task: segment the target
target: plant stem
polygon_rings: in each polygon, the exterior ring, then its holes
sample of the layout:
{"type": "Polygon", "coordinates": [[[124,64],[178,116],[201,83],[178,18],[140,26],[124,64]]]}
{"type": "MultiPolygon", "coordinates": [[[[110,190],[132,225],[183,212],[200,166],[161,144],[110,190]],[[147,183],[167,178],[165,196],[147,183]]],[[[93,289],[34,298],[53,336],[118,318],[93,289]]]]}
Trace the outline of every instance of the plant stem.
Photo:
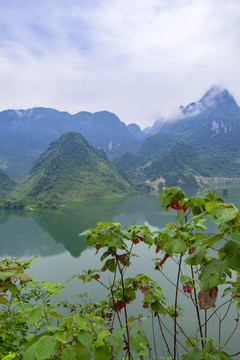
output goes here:
{"type": "MultiPolygon", "coordinates": [[[[161,320],[159,317],[159,320],[162,324],[168,333],[173,337],[174,337],[174,333],[173,335],[171,332],[167,327],[161,320]]],[[[177,339],[177,341],[182,348],[188,353],[189,351],[188,352],[187,348],[185,348],[183,344],[177,339]]],[[[168,348],[170,353],[171,353],[169,347],[168,348]]],[[[193,342],[192,344],[191,342],[192,346],[194,346],[193,342]]],[[[171,355],[172,357],[172,354],[171,355]]]]}
{"type": "Polygon", "coordinates": [[[128,348],[127,353],[129,357],[129,359],[133,359],[132,354],[131,356],[130,345],[130,338],[128,322],[127,311],[126,307],[125,294],[124,283],[123,270],[118,260],[117,259],[117,254],[115,254],[115,257],[117,264],[121,279],[122,289],[123,299],[125,306],[124,305],[124,310],[125,322],[126,326],[127,340],[128,348]]]}
{"type": "Polygon", "coordinates": [[[152,328],[153,338],[154,348],[156,360],[158,360],[157,351],[156,344],[155,333],[154,324],[153,313],[151,310],[152,320],[152,328]]]}
{"type": "Polygon", "coordinates": [[[204,323],[204,324],[201,325],[201,327],[205,326],[206,324],[215,313],[223,306],[229,302],[231,302],[233,299],[232,298],[226,301],[226,302],[222,304],[217,308],[214,310],[214,311],[204,323]]]}
{"type": "MultiPolygon", "coordinates": [[[[194,291],[195,305],[194,303],[195,307],[199,326],[200,335],[202,339],[203,337],[203,333],[202,328],[200,315],[198,303],[196,290],[195,286],[193,290],[194,291]]],[[[192,277],[194,284],[195,284],[194,274],[193,267],[192,265],[191,267],[191,271],[192,277]]],[[[204,342],[205,341],[201,340],[202,348],[204,347],[204,342]]],[[[205,332],[207,331],[205,325],[205,332]]],[[[206,325],[206,322],[205,323],[206,325]]]]}
{"type": "Polygon", "coordinates": [[[160,318],[158,312],[157,315],[158,320],[159,324],[159,327],[164,341],[167,348],[168,352],[170,356],[171,357],[172,357],[172,353],[171,352],[167,341],[162,328],[162,322],[160,318]]]}
{"type": "Polygon", "coordinates": [[[176,360],[177,348],[177,321],[176,316],[177,312],[178,294],[179,282],[181,269],[182,255],[183,254],[181,254],[179,262],[178,272],[177,279],[176,287],[175,300],[175,309],[174,326],[174,353],[173,360],[176,360]]]}

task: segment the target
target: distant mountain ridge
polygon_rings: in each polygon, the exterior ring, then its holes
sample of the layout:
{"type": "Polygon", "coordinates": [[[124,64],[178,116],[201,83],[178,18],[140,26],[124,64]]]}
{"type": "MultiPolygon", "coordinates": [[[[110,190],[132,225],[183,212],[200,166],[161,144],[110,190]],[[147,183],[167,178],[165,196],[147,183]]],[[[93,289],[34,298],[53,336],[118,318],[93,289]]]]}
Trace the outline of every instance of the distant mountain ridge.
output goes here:
{"type": "Polygon", "coordinates": [[[177,140],[193,146],[198,153],[201,159],[205,169],[210,175],[215,176],[240,176],[240,169],[239,165],[240,159],[240,109],[233,97],[227,90],[213,87],[201,98],[199,102],[193,103],[182,109],[184,116],[172,123],[167,124],[162,127],[161,131],[165,131],[177,140]]]}
{"type": "MultiPolygon", "coordinates": [[[[158,124],[160,129],[158,133],[145,139],[140,148],[135,154],[128,153],[119,156],[116,160],[132,177],[137,177],[141,176],[152,181],[156,181],[159,177],[163,177],[167,186],[184,184],[187,185],[198,186],[194,176],[225,177],[240,178],[240,109],[233,97],[226,89],[220,89],[214,85],[199,101],[191,103],[185,107],[181,107],[182,115],[174,121],[168,121],[158,124]]],[[[155,123],[152,129],[148,129],[148,133],[153,132],[157,124],[155,123]]]]}
{"type": "Polygon", "coordinates": [[[110,157],[120,154],[126,151],[134,150],[139,146],[139,142],[131,133],[126,126],[115,114],[105,111],[93,113],[87,112],[80,112],[74,115],[65,112],[61,112],[54,109],[44,108],[40,107],[26,110],[7,110],[0,112],[0,167],[5,168],[8,173],[14,178],[19,179],[23,178],[29,171],[33,164],[38,158],[42,152],[46,150],[51,141],[55,140],[60,136],[67,132],[72,131],[81,133],[95,148],[104,150],[110,157]]]}
{"type": "MultiPolygon", "coordinates": [[[[7,110],[0,113],[0,168],[2,168],[13,177],[20,179],[24,177],[37,159],[38,169],[40,169],[40,163],[43,159],[42,154],[53,140],[57,141],[64,134],[71,132],[81,133],[95,149],[102,149],[112,159],[116,157],[115,169],[130,185],[140,190],[144,181],[149,180],[153,181],[162,176],[166,177],[166,184],[179,184],[179,179],[185,176],[186,184],[197,184],[193,176],[226,177],[240,177],[240,109],[233,97],[227,90],[214,86],[198,101],[192,102],[186,106],[181,106],[181,115],[174,121],[168,121],[162,118],[156,120],[153,126],[142,131],[138,125],[133,123],[126,126],[115,114],[105,111],[95,113],[81,112],[74,115],[52,109],[36,108],[25,110],[7,110]]],[[[45,178],[51,169],[45,166],[44,170],[45,178]]],[[[101,152],[97,155],[108,160],[105,154],[101,152]]],[[[33,180],[34,167],[29,175],[33,180]]],[[[53,164],[62,157],[51,160],[53,164]]],[[[39,171],[38,176],[43,176],[39,171]]]]}

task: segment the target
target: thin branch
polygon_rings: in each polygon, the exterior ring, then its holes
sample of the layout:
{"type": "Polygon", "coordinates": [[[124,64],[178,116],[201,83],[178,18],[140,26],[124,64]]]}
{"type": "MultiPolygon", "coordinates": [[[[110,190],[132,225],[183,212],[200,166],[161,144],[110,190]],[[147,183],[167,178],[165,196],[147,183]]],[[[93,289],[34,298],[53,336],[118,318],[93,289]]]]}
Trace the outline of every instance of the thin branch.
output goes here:
{"type": "MultiPolygon", "coordinates": [[[[172,284],[176,289],[176,285],[165,275],[161,269],[158,269],[158,271],[172,284]]],[[[180,288],[179,287],[179,291],[184,295],[188,297],[180,288]]]]}
{"type": "Polygon", "coordinates": [[[121,279],[122,289],[123,298],[124,304],[124,312],[126,328],[127,338],[127,344],[128,346],[127,353],[129,357],[129,359],[133,359],[130,349],[130,337],[128,323],[128,319],[126,305],[125,296],[124,281],[123,274],[123,270],[118,260],[117,259],[117,255],[115,252],[115,257],[117,264],[121,279]]]}
{"type": "MultiPolygon", "coordinates": [[[[238,327],[239,324],[237,320],[235,327],[227,340],[224,345],[225,347],[226,345],[232,337],[234,333],[238,327]]],[[[238,314],[239,316],[239,311],[238,314]]]]}
{"type": "Polygon", "coordinates": [[[206,324],[217,311],[226,304],[231,301],[232,301],[232,298],[228,300],[224,303],[214,310],[214,311],[204,323],[204,324],[201,325],[201,327],[205,326],[206,324]]]}
{"type": "Polygon", "coordinates": [[[156,342],[155,333],[154,324],[153,313],[151,310],[152,320],[152,329],[153,337],[154,349],[156,360],[158,360],[157,351],[156,342]]]}
{"type": "Polygon", "coordinates": [[[162,328],[162,322],[160,318],[158,312],[157,315],[159,326],[163,339],[168,351],[169,354],[172,358],[172,354],[171,352],[167,341],[162,328]]]}
{"type": "Polygon", "coordinates": [[[230,355],[231,357],[236,356],[240,354],[240,352],[239,352],[235,354],[232,354],[230,355]]]}
{"type": "MultiPolygon", "coordinates": [[[[166,330],[173,338],[174,336],[175,335],[171,333],[171,332],[163,322],[161,319],[159,319],[166,330]]],[[[187,348],[185,348],[183,344],[177,339],[177,341],[182,348],[188,353],[189,351],[188,352],[187,348]]],[[[194,346],[193,343],[192,345],[194,346]]],[[[170,353],[170,350],[169,351],[170,353]]]]}
{"type": "MultiPolygon", "coordinates": [[[[193,288],[194,293],[195,303],[195,307],[197,315],[198,322],[199,326],[200,334],[201,338],[203,338],[203,334],[201,325],[201,321],[199,309],[197,297],[197,294],[195,286],[194,285],[194,290],[193,288]]],[[[194,275],[193,266],[191,266],[191,270],[192,278],[195,285],[195,280],[194,275]]],[[[202,348],[204,347],[204,342],[205,341],[201,340],[202,348]]]]}
{"type": "Polygon", "coordinates": [[[176,317],[177,311],[178,295],[180,275],[181,269],[182,255],[180,256],[179,265],[177,279],[176,287],[175,300],[175,310],[174,327],[174,355],[173,359],[176,360],[177,346],[177,321],[176,317]]]}

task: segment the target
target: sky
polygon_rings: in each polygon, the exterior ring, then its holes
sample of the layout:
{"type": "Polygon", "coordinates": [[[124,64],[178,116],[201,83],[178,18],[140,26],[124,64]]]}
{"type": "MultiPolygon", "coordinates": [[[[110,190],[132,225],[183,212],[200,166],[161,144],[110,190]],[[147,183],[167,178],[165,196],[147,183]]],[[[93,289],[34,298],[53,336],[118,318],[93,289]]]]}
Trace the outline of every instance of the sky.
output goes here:
{"type": "Polygon", "coordinates": [[[0,111],[7,109],[25,109],[38,106],[49,107],[74,114],[80,111],[88,111],[93,112],[105,110],[113,112],[126,124],[135,122],[142,128],[153,125],[156,119],[163,117],[168,119],[176,116],[180,105],[186,106],[190,102],[199,100],[213,84],[228,89],[240,105],[240,0],[234,0],[4,0],[0,0],[0,111]]]}

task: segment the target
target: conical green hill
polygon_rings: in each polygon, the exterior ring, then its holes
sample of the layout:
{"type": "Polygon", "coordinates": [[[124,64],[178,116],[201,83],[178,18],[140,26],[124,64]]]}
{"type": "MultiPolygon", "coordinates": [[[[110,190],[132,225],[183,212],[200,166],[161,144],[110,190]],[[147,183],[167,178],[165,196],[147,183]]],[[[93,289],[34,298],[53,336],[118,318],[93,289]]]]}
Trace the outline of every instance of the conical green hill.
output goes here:
{"type": "Polygon", "coordinates": [[[70,132],[63,135],[57,140],[52,142],[46,151],[41,155],[32,168],[28,176],[21,181],[18,185],[16,191],[18,195],[20,194],[34,198],[45,202],[49,200],[76,201],[87,199],[104,198],[120,196],[132,193],[134,190],[127,180],[118,172],[117,168],[112,162],[108,160],[104,152],[96,149],[88,143],[84,137],[78,133],[70,132]]]}

